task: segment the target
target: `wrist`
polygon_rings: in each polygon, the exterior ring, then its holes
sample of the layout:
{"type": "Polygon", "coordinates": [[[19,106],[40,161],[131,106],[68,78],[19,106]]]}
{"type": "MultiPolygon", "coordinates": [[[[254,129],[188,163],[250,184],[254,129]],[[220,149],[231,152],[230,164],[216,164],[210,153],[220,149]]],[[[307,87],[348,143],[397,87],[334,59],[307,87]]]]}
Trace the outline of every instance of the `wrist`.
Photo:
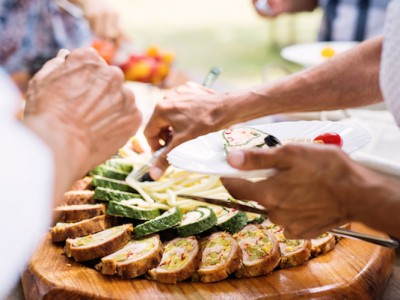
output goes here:
{"type": "Polygon", "coordinates": [[[54,161],[56,178],[54,179],[59,183],[56,186],[55,195],[56,199],[72,185],[72,183],[81,177],[87,172],[89,167],[88,162],[89,150],[83,141],[84,141],[83,133],[78,130],[74,130],[73,127],[63,123],[53,116],[41,114],[40,117],[34,116],[28,116],[24,119],[23,123],[48,145],[52,152],[54,161]]]}

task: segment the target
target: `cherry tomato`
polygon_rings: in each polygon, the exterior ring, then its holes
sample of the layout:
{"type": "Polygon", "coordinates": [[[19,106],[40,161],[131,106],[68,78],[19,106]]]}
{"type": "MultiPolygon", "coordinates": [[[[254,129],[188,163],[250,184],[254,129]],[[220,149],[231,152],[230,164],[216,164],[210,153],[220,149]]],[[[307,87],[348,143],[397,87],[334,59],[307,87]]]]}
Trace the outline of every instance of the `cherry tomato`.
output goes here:
{"type": "Polygon", "coordinates": [[[331,144],[339,146],[337,147],[342,147],[343,143],[343,141],[339,134],[333,132],[331,133],[324,133],[314,138],[314,141],[321,141],[325,144],[331,144]]]}
{"type": "Polygon", "coordinates": [[[109,64],[111,64],[112,60],[114,57],[117,49],[114,43],[110,41],[106,40],[102,40],[98,39],[93,41],[92,46],[99,54],[99,55],[103,57],[105,61],[109,64]]]}

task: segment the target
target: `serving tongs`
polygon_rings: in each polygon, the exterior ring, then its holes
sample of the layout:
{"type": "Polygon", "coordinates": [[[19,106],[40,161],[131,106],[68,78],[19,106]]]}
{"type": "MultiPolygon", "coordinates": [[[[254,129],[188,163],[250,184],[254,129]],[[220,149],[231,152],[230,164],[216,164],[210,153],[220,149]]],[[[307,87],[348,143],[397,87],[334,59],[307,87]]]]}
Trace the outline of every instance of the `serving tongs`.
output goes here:
{"type": "MultiPolygon", "coordinates": [[[[229,200],[213,198],[184,194],[179,194],[176,196],[183,198],[190,199],[207,203],[229,208],[240,210],[246,212],[259,214],[263,215],[267,215],[267,210],[263,207],[252,202],[241,200],[229,200]]],[[[336,236],[358,240],[360,240],[374,244],[390,248],[398,248],[399,242],[395,240],[382,238],[375,236],[358,232],[343,228],[336,228],[326,231],[329,233],[336,236]]]]}

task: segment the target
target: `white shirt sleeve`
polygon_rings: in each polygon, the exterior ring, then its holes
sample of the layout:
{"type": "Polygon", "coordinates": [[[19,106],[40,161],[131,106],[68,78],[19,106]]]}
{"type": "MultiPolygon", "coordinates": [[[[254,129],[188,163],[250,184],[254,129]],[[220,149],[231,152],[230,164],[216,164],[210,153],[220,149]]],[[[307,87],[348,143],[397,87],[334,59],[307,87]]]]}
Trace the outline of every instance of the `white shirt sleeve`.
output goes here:
{"type": "Polygon", "coordinates": [[[22,124],[14,118],[19,101],[19,95],[9,78],[0,70],[0,233],[1,239],[0,256],[2,260],[0,276],[0,299],[4,296],[16,281],[27,263],[32,253],[48,227],[51,214],[53,187],[53,159],[52,154],[48,147],[22,124]]]}

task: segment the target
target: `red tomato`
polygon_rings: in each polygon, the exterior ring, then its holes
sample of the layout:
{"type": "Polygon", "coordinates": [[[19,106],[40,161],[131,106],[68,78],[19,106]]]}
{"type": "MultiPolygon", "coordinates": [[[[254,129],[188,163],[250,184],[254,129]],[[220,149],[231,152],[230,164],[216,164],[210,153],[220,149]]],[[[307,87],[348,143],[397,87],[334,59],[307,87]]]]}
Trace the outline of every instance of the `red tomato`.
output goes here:
{"type": "Polygon", "coordinates": [[[92,46],[99,54],[99,55],[103,57],[105,61],[109,64],[111,64],[112,60],[114,57],[117,49],[114,43],[110,41],[106,40],[102,40],[98,39],[93,41],[92,46]]]}
{"type": "Polygon", "coordinates": [[[336,145],[340,147],[342,147],[343,143],[343,141],[339,134],[333,132],[331,133],[326,133],[319,135],[313,139],[315,140],[313,141],[321,141],[325,144],[331,144],[336,145]]]}

